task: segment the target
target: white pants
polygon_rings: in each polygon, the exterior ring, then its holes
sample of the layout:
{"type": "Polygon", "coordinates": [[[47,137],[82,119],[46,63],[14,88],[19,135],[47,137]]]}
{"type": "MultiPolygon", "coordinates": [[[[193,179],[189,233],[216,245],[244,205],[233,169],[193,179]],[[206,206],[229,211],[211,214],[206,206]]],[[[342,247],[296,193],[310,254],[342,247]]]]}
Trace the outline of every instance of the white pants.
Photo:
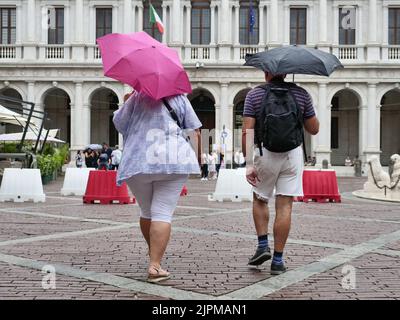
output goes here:
{"type": "Polygon", "coordinates": [[[255,149],[254,163],[258,176],[260,180],[253,189],[254,192],[259,199],[266,201],[274,195],[274,188],[275,190],[275,195],[298,196],[303,196],[302,176],[304,164],[302,146],[298,147],[285,153],[279,153],[271,152],[263,148],[263,156],[259,156],[259,148],[255,149]]]}
{"type": "Polygon", "coordinates": [[[137,201],[141,210],[140,214],[141,218],[148,219],[152,221],[158,221],[171,223],[173,214],[180,196],[182,189],[188,178],[188,174],[138,174],[130,178],[126,181],[137,201]]]}

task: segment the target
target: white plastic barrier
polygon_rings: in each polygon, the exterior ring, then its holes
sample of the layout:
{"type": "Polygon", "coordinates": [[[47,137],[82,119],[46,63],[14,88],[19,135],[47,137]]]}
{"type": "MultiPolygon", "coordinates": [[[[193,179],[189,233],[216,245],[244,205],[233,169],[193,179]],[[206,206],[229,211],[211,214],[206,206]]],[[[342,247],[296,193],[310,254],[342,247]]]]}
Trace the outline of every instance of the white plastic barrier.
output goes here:
{"type": "Polygon", "coordinates": [[[219,172],[218,181],[217,179],[216,189],[213,195],[209,195],[208,200],[211,201],[220,201],[218,202],[229,201],[237,202],[246,201],[252,201],[253,197],[252,186],[247,182],[246,177],[246,168],[240,168],[238,169],[221,169],[219,172]]]}
{"type": "Polygon", "coordinates": [[[61,194],[65,196],[72,195],[83,196],[85,193],[90,170],[94,170],[94,168],[66,168],[66,171],[63,186],[61,190],[61,194]]]}
{"type": "Polygon", "coordinates": [[[21,202],[29,201],[38,202],[45,202],[45,195],[43,191],[43,188],[40,171],[39,169],[27,169],[9,168],[4,169],[4,173],[0,189],[0,202],[8,201],[21,202]]]}

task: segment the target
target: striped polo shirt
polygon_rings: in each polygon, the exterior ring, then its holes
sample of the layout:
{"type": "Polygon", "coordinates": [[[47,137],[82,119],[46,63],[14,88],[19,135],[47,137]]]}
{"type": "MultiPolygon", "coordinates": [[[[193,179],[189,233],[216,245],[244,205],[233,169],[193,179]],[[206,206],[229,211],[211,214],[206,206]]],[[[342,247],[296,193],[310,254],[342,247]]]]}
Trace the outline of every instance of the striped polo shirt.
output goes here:
{"type": "MultiPolygon", "coordinates": [[[[281,81],[273,81],[274,84],[284,84],[285,87],[288,86],[293,94],[295,99],[303,114],[303,120],[305,120],[315,116],[315,112],[312,100],[310,96],[306,90],[292,83],[285,82],[281,81]]],[[[243,117],[251,117],[255,118],[261,106],[262,101],[266,91],[262,87],[257,87],[248,92],[246,97],[244,106],[243,117]]]]}

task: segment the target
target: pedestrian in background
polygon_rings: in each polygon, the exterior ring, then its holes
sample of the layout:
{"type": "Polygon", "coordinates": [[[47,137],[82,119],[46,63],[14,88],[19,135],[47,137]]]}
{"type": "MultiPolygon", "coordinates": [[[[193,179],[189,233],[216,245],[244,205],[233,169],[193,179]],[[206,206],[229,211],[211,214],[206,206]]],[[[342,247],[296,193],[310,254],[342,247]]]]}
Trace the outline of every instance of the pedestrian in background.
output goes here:
{"type": "Polygon", "coordinates": [[[116,145],[114,150],[112,151],[111,156],[111,169],[114,170],[118,170],[119,165],[121,160],[122,154],[121,150],[119,150],[119,146],[117,145],[116,145]]]}
{"type": "Polygon", "coordinates": [[[201,157],[201,181],[205,181],[208,180],[208,173],[209,159],[207,154],[205,153],[203,153],[201,157]]]}
{"type": "Polygon", "coordinates": [[[210,151],[210,152],[208,155],[208,163],[209,163],[208,167],[209,175],[209,179],[215,180],[217,177],[216,162],[217,164],[217,156],[215,152],[210,151]]]}
{"type": "Polygon", "coordinates": [[[88,148],[84,152],[85,160],[85,164],[87,168],[91,168],[92,166],[92,161],[91,156],[92,150],[88,148]]]}
{"type": "Polygon", "coordinates": [[[109,159],[111,159],[111,155],[113,150],[111,149],[107,143],[103,142],[103,145],[102,143],[103,149],[102,147],[101,153],[106,153],[109,159]]]}
{"type": "Polygon", "coordinates": [[[97,162],[98,171],[99,170],[109,170],[111,161],[108,155],[103,148],[103,152],[99,155],[97,162]]]}
{"type": "Polygon", "coordinates": [[[84,162],[83,159],[84,155],[82,155],[81,150],[78,150],[76,155],[75,158],[75,163],[77,168],[81,168],[82,167],[84,162]]]}

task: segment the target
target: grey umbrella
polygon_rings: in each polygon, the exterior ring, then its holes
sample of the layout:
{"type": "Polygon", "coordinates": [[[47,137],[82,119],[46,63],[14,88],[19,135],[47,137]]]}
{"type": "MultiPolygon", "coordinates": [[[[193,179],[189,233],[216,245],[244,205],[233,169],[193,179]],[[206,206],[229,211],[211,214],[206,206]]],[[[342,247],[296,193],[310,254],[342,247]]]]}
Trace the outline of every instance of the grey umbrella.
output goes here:
{"type": "Polygon", "coordinates": [[[246,55],[245,60],[245,66],[252,66],[262,70],[267,71],[273,74],[308,74],[328,76],[335,70],[343,68],[343,66],[335,55],[313,48],[300,47],[296,46],[284,46],[259,53],[246,55]]]}

